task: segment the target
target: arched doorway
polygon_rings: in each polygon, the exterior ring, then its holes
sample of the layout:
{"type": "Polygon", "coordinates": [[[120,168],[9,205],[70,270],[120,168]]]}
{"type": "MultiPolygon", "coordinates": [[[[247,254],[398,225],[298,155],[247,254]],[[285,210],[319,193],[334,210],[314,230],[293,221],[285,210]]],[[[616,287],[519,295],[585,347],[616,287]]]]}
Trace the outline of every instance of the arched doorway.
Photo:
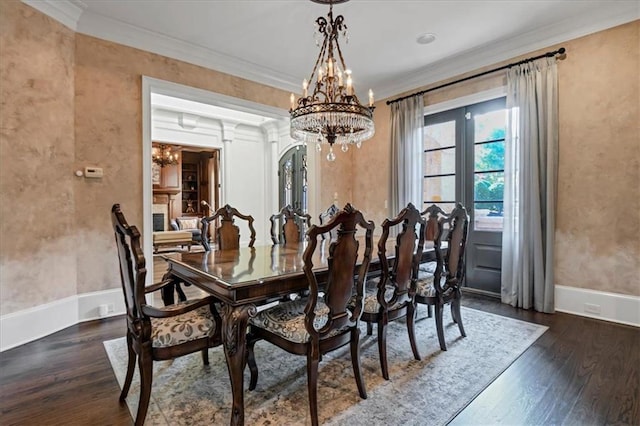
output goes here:
{"type": "Polygon", "coordinates": [[[297,145],[286,151],[279,161],[278,178],[279,176],[279,208],[289,205],[306,213],[308,210],[308,181],[307,150],[305,145],[297,145]]]}

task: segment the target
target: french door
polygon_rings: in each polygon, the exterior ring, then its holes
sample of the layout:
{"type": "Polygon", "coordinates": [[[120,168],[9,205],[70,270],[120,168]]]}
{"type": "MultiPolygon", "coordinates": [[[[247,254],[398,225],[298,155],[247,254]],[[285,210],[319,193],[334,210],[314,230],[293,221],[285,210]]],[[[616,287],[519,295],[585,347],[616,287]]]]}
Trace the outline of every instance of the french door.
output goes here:
{"type": "Polygon", "coordinates": [[[463,202],[470,216],[470,222],[466,253],[466,272],[465,287],[481,292],[496,295],[500,295],[502,224],[503,220],[504,154],[506,115],[505,97],[456,109],[425,116],[424,139],[424,205],[439,204],[447,213],[452,210],[456,202],[463,202]]]}

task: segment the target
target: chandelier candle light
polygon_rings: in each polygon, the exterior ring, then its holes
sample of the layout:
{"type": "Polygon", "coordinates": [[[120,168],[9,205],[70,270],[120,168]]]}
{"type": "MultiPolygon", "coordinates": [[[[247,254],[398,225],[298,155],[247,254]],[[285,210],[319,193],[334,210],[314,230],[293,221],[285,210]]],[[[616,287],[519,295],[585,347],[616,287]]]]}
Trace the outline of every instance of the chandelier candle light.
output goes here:
{"type": "Polygon", "coordinates": [[[292,138],[305,142],[316,142],[318,151],[322,150],[323,142],[330,145],[327,161],[335,161],[333,145],[339,143],[343,152],[348,151],[350,145],[355,145],[359,148],[362,142],[372,137],[375,132],[373,117],[374,94],[369,90],[369,105],[363,107],[355,93],[351,71],[346,66],[338,41],[340,36],[345,37],[348,43],[347,30],[343,16],[339,15],[334,19],[332,10],[333,4],[343,3],[349,0],[310,0],[316,3],[329,4],[329,13],[327,18],[321,16],[316,19],[317,31],[316,43],[320,48],[320,52],[312,71],[309,80],[305,79],[302,84],[302,96],[297,101],[293,92],[290,97],[291,131],[292,138]],[[320,39],[324,40],[320,46],[320,39]],[[310,94],[311,85],[313,89],[310,94]]]}
{"type": "Polygon", "coordinates": [[[152,146],[152,161],[162,167],[170,165],[177,165],[179,160],[178,153],[173,151],[169,145],[160,144],[159,146],[152,146]]]}

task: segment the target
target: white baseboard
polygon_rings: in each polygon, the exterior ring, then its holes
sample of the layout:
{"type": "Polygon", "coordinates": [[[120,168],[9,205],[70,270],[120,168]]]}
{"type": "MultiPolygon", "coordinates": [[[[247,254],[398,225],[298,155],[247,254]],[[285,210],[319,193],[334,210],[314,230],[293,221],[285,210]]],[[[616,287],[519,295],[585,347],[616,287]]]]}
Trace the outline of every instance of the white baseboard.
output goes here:
{"type": "Polygon", "coordinates": [[[77,296],[71,296],[69,297],[9,314],[0,316],[0,351],[10,349],[43,337],[78,323],[78,300],[77,296]]]}
{"type": "Polygon", "coordinates": [[[565,286],[555,285],[555,310],[557,311],[629,325],[633,326],[640,327],[640,297],[565,286]]]}
{"type": "MultiPolygon", "coordinates": [[[[9,314],[0,316],[0,352],[28,343],[81,322],[124,314],[125,308],[121,288],[81,294],[9,314]],[[105,316],[100,315],[100,305],[107,305],[109,309],[105,316]]],[[[557,285],[555,291],[556,311],[640,327],[640,297],[598,291],[557,285]]]]}
{"type": "Polygon", "coordinates": [[[106,317],[125,314],[125,307],[121,289],[117,289],[88,293],[72,296],[9,314],[0,316],[0,352],[19,346],[46,336],[78,323],[106,317]],[[100,305],[106,305],[111,309],[104,316],[100,316],[100,305]]]}

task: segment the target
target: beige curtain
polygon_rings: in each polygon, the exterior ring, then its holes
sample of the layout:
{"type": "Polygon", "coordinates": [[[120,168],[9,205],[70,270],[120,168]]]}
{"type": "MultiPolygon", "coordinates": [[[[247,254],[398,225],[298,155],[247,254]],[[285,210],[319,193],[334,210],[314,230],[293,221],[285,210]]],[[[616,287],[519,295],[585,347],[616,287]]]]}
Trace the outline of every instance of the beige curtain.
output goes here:
{"type": "Polygon", "coordinates": [[[424,105],[423,95],[417,95],[391,104],[391,191],[390,216],[394,217],[410,202],[421,210],[423,203],[422,187],[423,183],[423,165],[424,105]]]}
{"type": "Polygon", "coordinates": [[[507,105],[509,116],[505,153],[504,223],[502,257],[502,301],[518,307],[550,313],[554,311],[554,239],[557,184],[558,150],[558,110],[557,67],[555,58],[545,58],[511,68],[507,76],[507,105]]]}

